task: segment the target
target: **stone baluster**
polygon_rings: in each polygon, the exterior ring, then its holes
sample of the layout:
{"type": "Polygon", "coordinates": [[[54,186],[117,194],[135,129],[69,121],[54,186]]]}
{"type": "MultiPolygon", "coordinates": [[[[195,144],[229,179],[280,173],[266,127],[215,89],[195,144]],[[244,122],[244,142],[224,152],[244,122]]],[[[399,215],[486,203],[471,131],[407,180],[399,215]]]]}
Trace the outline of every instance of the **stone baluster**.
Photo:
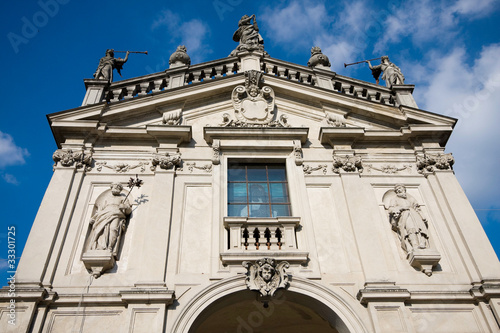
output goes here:
{"type": "Polygon", "coordinates": [[[113,96],[111,100],[111,102],[116,102],[122,99],[123,99],[124,95],[124,88],[115,88],[117,89],[112,89],[113,96]]]}
{"type": "Polygon", "coordinates": [[[124,97],[125,101],[126,100],[133,98],[137,91],[137,86],[135,85],[131,85],[133,86],[128,86],[125,88],[126,94],[124,97]]]}
{"type": "Polygon", "coordinates": [[[353,86],[353,95],[359,98],[367,99],[366,90],[364,88],[360,87],[353,86]]]}
{"type": "Polygon", "coordinates": [[[367,90],[367,99],[371,101],[378,101],[379,99],[378,95],[380,94],[373,90],[367,90]]]}
{"type": "Polygon", "coordinates": [[[341,86],[341,92],[348,95],[353,95],[354,91],[353,87],[349,84],[345,83],[342,83],[341,86]]]}
{"type": "Polygon", "coordinates": [[[164,89],[167,85],[166,80],[164,79],[158,79],[160,80],[155,80],[153,81],[154,89],[153,87],[153,92],[158,92],[164,89]]]}
{"type": "Polygon", "coordinates": [[[138,96],[144,96],[148,94],[151,90],[152,82],[142,82],[144,83],[140,83],[139,86],[138,96]]]}
{"type": "Polygon", "coordinates": [[[190,82],[195,83],[200,82],[202,74],[202,71],[200,70],[196,70],[198,71],[194,71],[191,73],[192,79],[192,81],[190,82]]]}
{"type": "Polygon", "coordinates": [[[393,103],[391,99],[391,95],[387,93],[381,93],[380,95],[380,99],[381,103],[388,105],[393,105],[393,103]]]}

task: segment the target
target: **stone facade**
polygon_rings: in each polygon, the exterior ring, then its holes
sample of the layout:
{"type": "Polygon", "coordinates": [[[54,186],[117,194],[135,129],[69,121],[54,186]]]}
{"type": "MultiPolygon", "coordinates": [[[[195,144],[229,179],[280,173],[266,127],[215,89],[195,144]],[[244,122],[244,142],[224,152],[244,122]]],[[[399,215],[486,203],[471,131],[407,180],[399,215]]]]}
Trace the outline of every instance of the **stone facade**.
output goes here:
{"type": "MultiPolygon", "coordinates": [[[[16,277],[17,327],[8,326],[5,311],[1,311],[1,332],[271,332],[498,332],[500,317],[500,264],[452,169],[453,157],[443,151],[457,120],[418,109],[409,84],[385,87],[337,75],[325,66],[308,67],[275,60],[256,47],[253,51],[243,48],[230,57],[198,65],[179,63],[164,72],[112,83],[86,79],[87,94],[81,107],[48,116],[59,149],[54,155],[54,173],[29,236],[16,277]],[[247,193],[246,205],[234,200],[229,184],[245,184],[249,189],[256,184],[279,185],[288,194],[264,215],[255,215],[265,201],[253,201],[247,193]],[[249,170],[258,164],[287,177],[264,183],[233,179],[234,170],[249,170]],[[112,250],[90,245],[97,215],[105,229],[105,242],[114,244],[112,250]],[[123,189],[113,197],[107,192],[112,184],[121,183],[123,189]],[[126,187],[128,180],[142,179],[142,186],[126,187]],[[107,194],[113,200],[102,203],[107,194]]],[[[0,301],[4,310],[9,300],[6,290],[2,290],[0,301]]]]}

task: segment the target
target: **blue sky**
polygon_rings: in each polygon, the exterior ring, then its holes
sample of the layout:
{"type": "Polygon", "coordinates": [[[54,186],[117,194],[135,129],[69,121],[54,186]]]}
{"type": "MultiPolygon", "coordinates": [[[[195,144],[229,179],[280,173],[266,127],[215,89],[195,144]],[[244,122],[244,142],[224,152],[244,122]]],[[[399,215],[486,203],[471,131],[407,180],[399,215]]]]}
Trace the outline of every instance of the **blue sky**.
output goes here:
{"type": "Polygon", "coordinates": [[[420,108],[458,118],[458,123],[447,147],[447,152],[452,152],[456,161],[454,169],[496,251],[500,252],[500,176],[497,170],[500,161],[499,132],[497,125],[500,121],[500,2],[495,0],[422,1],[245,1],[241,0],[191,1],[129,1],[28,0],[3,2],[0,22],[2,78],[0,89],[2,97],[0,131],[0,197],[3,208],[0,230],[0,285],[6,285],[7,226],[16,226],[16,251],[20,255],[36,213],[52,174],[52,154],[57,149],[45,115],[80,106],[85,93],[83,79],[91,77],[106,49],[149,51],[149,55],[132,54],[122,72],[124,79],[168,69],[169,55],[180,45],[186,45],[193,64],[225,57],[238,45],[231,40],[239,19],[244,14],[256,14],[266,51],[274,58],[306,65],[312,46],[320,46],[332,61],[332,70],[344,75],[372,82],[371,73],[365,64],[344,68],[343,63],[357,61],[386,55],[403,70],[407,83],[416,85],[414,96],[420,108]]]}

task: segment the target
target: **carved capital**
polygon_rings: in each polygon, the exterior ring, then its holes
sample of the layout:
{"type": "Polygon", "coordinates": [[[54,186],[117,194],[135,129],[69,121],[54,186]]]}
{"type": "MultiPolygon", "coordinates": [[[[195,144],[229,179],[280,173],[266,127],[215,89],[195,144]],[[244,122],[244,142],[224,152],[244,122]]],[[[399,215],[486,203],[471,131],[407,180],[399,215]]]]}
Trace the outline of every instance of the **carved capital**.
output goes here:
{"type": "Polygon", "coordinates": [[[85,152],[85,154],[82,150],[74,152],[70,149],[59,149],[54,152],[52,157],[55,163],[54,168],[58,163],[64,167],[70,167],[76,164],[76,168],[83,168],[87,171],[91,170],[92,161],[93,161],[91,152],[85,152]]]}
{"type": "Polygon", "coordinates": [[[334,154],[333,157],[333,171],[336,173],[340,173],[340,169],[346,172],[363,172],[362,160],[361,157],[357,156],[351,156],[347,155],[343,156],[339,156],[334,154]]]}
{"type": "Polygon", "coordinates": [[[438,154],[425,153],[423,154],[416,154],[416,164],[418,172],[421,173],[433,172],[437,169],[438,170],[451,170],[454,163],[454,159],[451,153],[444,154],[436,153],[438,154]]]}
{"type": "Polygon", "coordinates": [[[152,171],[156,170],[157,165],[158,166],[162,169],[168,170],[169,169],[175,169],[175,168],[180,166],[182,162],[181,158],[181,154],[177,152],[178,153],[171,154],[167,153],[163,154],[155,154],[153,158],[152,163],[151,169],[152,171]]]}
{"type": "Polygon", "coordinates": [[[246,261],[243,262],[243,266],[247,269],[246,278],[246,284],[249,290],[258,291],[262,297],[273,297],[277,289],[285,288],[289,285],[288,276],[284,268],[289,268],[289,264],[287,261],[283,261],[277,264],[275,260],[271,258],[263,258],[253,263],[246,261]]]}

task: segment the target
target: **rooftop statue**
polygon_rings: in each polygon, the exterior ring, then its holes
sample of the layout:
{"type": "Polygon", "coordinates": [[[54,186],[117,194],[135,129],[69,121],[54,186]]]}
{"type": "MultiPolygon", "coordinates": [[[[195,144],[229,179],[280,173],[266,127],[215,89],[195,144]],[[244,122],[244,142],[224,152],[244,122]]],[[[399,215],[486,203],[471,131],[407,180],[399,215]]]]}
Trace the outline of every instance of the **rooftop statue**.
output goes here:
{"type": "Polygon", "coordinates": [[[372,72],[373,77],[376,79],[377,85],[379,82],[379,77],[382,71],[383,72],[382,79],[386,81],[386,86],[390,88],[394,85],[404,84],[405,79],[399,67],[390,61],[388,56],[381,56],[381,65],[372,66],[369,60],[366,60],[372,72]]]}
{"type": "Polygon", "coordinates": [[[123,64],[127,62],[128,58],[130,52],[128,50],[124,59],[118,58],[114,58],[114,49],[106,49],[106,55],[100,59],[98,67],[94,75],[94,79],[104,79],[110,81],[108,82],[113,82],[113,69],[116,69],[119,75],[121,76],[121,69],[123,68],[123,64]]]}
{"type": "Polygon", "coordinates": [[[317,67],[325,69],[330,68],[331,64],[327,56],[323,54],[320,47],[314,46],[316,47],[312,47],[311,52],[311,56],[307,64],[308,66],[313,68],[317,67]]]}
{"type": "Polygon", "coordinates": [[[240,51],[251,51],[255,50],[264,51],[264,41],[262,37],[259,33],[259,30],[255,15],[247,16],[249,15],[245,15],[238,21],[238,29],[234,32],[233,36],[233,40],[239,43],[238,47],[232,51],[231,56],[235,55],[240,51]]]}
{"type": "Polygon", "coordinates": [[[175,52],[170,56],[169,61],[170,68],[184,66],[188,66],[191,64],[191,60],[188,54],[187,53],[187,48],[183,45],[179,45],[181,46],[178,46],[175,52]]]}

